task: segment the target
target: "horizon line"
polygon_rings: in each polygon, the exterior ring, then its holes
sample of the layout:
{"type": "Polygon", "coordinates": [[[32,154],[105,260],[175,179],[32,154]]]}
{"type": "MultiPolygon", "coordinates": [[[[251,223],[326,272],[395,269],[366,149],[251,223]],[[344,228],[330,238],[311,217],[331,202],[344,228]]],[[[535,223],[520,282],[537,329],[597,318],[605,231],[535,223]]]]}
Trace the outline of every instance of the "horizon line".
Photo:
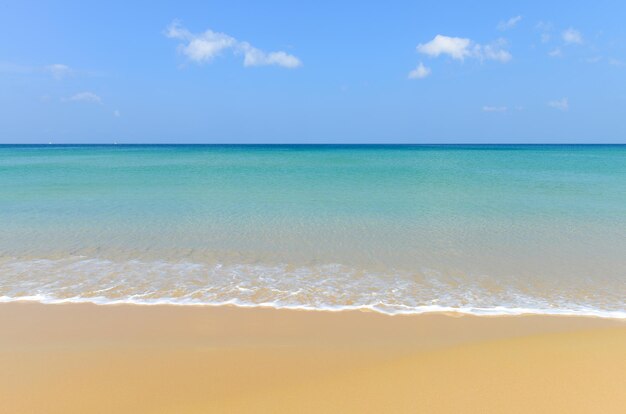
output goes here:
{"type": "Polygon", "coordinates": [[[209,143],[184,142],[176,143],[165,142],[157,143],[141,143],[137,142],[119,143],[106,143],[108,142],[97,143],[75,142],[77,143],[68,142],[56,143],[36,142],[34,143],[0,143],[0,146],[48,146],[52,147],[57,146],[129,146],[174,146],[178,145],[195,146],[459,146],[463,145],[472,146],[490,145],[499,146],[540,146],[544,145],[557,146],[570,146],[574,145],[587,146],[599,146],[614,145],[619,146],[626,145],[626,142],[601,142],[597,143],[577,142],[534,142],[530,143],[526,142],[513,142],[509,143],[501,142],[454,142],[438,143],[434,142],[418,143],[387,143],[377,142],[367,143],[339,142],[327,143],[323,142],[317,143],[292,143],[288,142],[272,143],[255,142],[232,143],[223,142],[209,143]]]}

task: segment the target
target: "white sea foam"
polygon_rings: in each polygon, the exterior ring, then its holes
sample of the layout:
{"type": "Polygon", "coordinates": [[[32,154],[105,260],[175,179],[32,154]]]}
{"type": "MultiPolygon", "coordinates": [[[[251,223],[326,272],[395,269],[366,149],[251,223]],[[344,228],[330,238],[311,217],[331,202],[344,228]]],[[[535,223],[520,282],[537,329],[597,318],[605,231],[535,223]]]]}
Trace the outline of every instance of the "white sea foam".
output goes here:
{"type": "Polygon", "coordinates": [[[164,298],[152,300],[136,300],[131,298],[114,300],[101,297],[82,298],[78,297],[60,299],[41,295],[31,295],[33,296],[14,297],[0,296],[0,303],[21,302],[36,302],[45,304],[88,303],[99,305],[120,305],[124,304],[146,306],[168,305],[179,306],[207,306],[211,307],[226,306],[234,306],[244,308],[266,308],[311,311],[327,311],[331,312],[350,311],[371,311],[389,315],[404,315],[434,313],[453,313],[480,316],[509,316],[532,315],[575,316],[595,317],[613,319],[626,319],[626,311],[608,311],[582,307],[575,309],[556,309],[522,308],[500,306],[489,308],[430,306],[409,307],[396,305],[390,307],[403,308],[392,310],[379,304],[355,306],[328,306],[324,307],[304,305],[288,305],[270,302],[260,303],[250,303],[242,302],[236,299],[220,302],[205,302],[182,300],[175,298],[164,298]]]}
{"type": "Polygon", "coordinates": [[[0,302],[33,301],[44,303],[88,303],[101,304],[172,305],[262,307],[323,311],[366,310],[392,315],[443,312],[478,315],[517,315],[528,314],[589,316],[607,318],[626,319],[624,286],[571,285],[536,288],[531,280],[520,281],[513,278],[498,280],[484,276],[460,275],[449,276],[430,270],[415,272],[398,271],[376,272],[334,264],[311,266],[203,263],[128,260],[118,261],[99,258],[69,257],[61,259],[0,259],[0,302]]]}

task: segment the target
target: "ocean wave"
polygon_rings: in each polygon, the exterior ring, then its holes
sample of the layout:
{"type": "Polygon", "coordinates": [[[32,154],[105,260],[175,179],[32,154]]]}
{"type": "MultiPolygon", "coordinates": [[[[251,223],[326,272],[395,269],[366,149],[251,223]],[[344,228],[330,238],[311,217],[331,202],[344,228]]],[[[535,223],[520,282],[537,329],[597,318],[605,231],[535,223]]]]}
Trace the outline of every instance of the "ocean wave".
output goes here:
{"type": "Polygon", "coordinates": [[[32,301],[52,304],[69,303],[200,306],[231,306],[325,311],[366,310],[390,315],[434,313],[454,313],[484,316],[532,314],[586,316],[619,319],[626,319],[626,311],[623,306],[624,289],[593,284],[546,285],[545,280],[540,286],[532,280],[520,280],[511,277],[499,279],[482,275],[451,275],[429,269],[412,272],[393,270],[378,272],[335,264],[300,266],[285,264],[234,264],[129,260],[121,261],[98,258],[69,257],[58,259],[27,259],[12,258],[0,260],[0,302],[32,301]]]}
{"type": "Polygon", "coordinates": [[[164,298],[152,300],[118,299],[113,300],[102,297],[81,298],[77,297],[60,299],[41,295],[14,297],[0,296],[0,303],[23,302],[35,302],[44,304],[87,303],[98,305],[129,305],[152,306],[166,305],[181,306],[205,306],[209,307],[230,306],[245,308],[267,308],[292,310],[337,312],[344,311],[370,311],[390,315],[406,315],[434,313],[450,313],[479,316],[512,316],[531,315],[574,316],[595,317],[613,319],[626,319],[626,311],[608,311],[589,308],[573,309],[547,309],[506,307],[502,306],[490,308],[473,308],[469,307],[463,308],[440,306],[422,306],[413,308],[400,305],[377,304],[353,306],[317,307],[305,305],[288,305],[277,303],[245,303],[236,299],[220,302],[211,302],[187,301],[174,298],[164,298]],[[389,308],[403,308],[391,310],[389,308]]]}

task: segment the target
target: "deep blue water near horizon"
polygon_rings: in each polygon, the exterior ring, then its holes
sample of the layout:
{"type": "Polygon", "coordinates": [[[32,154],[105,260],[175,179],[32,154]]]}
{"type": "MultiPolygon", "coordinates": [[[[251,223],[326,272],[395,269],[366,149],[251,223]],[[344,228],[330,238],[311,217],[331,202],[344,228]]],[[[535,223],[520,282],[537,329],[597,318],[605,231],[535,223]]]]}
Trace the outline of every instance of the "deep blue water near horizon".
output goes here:
{"type": "Polygon", "coordinates": [[[50,302],[221,304],[319,309],[365,308],[388,313],[410,313],[450,310],[480,314],[557,313],[626,317],[626,145],[510,145],[454,145],[164,144],[57,144],[27,145],[0,145],[0,300],[29,299],[50,302]]]}
{"type": "Polygon", "coordinates": [[[615,148],[626,147],[626,143],[545,143],[541,144],[533,143],[493,143],[489,144],[479,143],[415,143],[411,144],[403,143],[271,143],[267,144],[259,143],[55,143],[50,144],[44,143],[0,143],[0,147],[11,148],[69,148],[74,147],[78,148],[117,147],[121,148],[128,147],[139,147],[208,148],[216,148],[220,147],[229,148],[276,148],[317,150],[332,149],[431,149],[466,150],[500,150],[539,149],[590,148],[615,148]]]}

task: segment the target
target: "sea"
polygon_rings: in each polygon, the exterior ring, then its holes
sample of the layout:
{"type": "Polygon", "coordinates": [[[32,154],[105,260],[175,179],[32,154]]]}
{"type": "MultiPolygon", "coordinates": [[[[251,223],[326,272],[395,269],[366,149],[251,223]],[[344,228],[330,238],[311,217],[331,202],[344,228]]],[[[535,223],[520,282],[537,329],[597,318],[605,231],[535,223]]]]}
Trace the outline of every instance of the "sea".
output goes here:
{"type": "Polygon", "coordinates": [[[614,145],[0,145],[0,302],[31,300],[46,303],[82,302],[116,304],[228,305],[333,311],[359,309],[392,314],[451,312],[481,315],[550,314],[626,318],[626,146],[614,145]]]}

